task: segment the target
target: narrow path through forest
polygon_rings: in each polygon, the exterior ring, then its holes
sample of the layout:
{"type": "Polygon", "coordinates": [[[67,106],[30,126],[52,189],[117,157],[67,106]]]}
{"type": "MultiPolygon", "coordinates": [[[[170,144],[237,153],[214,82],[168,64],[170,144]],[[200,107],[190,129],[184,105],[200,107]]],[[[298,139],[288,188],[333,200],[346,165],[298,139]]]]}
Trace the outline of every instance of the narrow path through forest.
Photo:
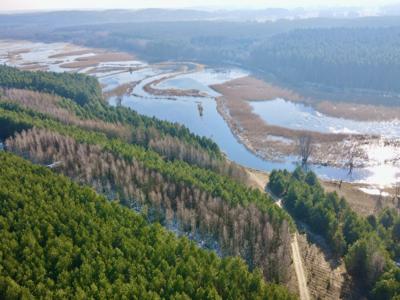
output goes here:
{"type": "MultiPolygon", "coordinates": [[[[308,289],[306,275],[304,270],[303,263],[300,252],[297,237],[297,231],[294,235],[291,243],[292,253],[292,257],[298,283],[300,299],[303,300],[310,300],[310,294],[308,289]]],[[[273,198],[278,206],[282,208],[282,199],[276,197],[272,192],[267,189],[267,193],[273,198]]]]}
{"type": "MultiPolygon", "coordinates": [[[[300,250],[297,238],[297,232],[293,235],[292,242],[291,241],[292,257],[293,261],[297,279],[298,282],[299,294],[301,300],[311,300],[309,290],[307,284],[307,279],[300,252],[300,250]]],[[[248,170],[249,175],[252,182],[262,190],[267,192],[274,200],[276,204],[283,209],[282,204],[282,199],[277,197],[268,189],[266,189],[266,179],[261,177],[258,173],[253,170],[248,170]]]]}
{"type": "MultiPolygon", "coordinates": [[[[303,300],[310,300],[310,294],[308,289],[306,275],[304,270],[303,263],[300,252],[297,237],[297,232],[295,232],[294,236],[293,236],[291,244],[292,252],[292,257],[298,283],[300,299],[303,300]]],[[[267,191],[275,201],[275,202],[278,206],[282,208],[282,199],[276,197],[272,192],[267,189],[267,191]]]]}
{"type": "Polygon", "coordinates": [[[298,243],[297,238],[297,231],[294,235],[291,245],[292,249],[292,256],[296,273],[296,274],[298,281],[299,290],[300,298],[302,300],[309,300],[310,298],[309,289],[308,291],[307,281],[301,257],[298,243]]]}

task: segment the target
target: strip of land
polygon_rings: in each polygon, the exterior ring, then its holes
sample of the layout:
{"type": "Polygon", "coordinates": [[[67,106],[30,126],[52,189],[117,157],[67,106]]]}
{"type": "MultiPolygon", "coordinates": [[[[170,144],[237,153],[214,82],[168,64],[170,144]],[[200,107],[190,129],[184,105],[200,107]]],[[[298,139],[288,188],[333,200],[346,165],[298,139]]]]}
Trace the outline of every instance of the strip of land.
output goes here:
{"type": "Polygon", "coordinates": [[[339,133],[340,134],[329,133],[325,133],[303,130],[294,130],[269,124],[253,111],[250,101],[263,101],[272,100],[278,98],[283,98],[287,100],[299,102],[304,102],[301,96],[287,89],[281,88],[253,77],[244,77],[211,87],[223,96],[217,97],[217,108],[219,112],[225,120],[238,140],[254,153],[264,159],[275,160],[290,155],[297,155],[298,149],[297,143],[300,137],[305,136],[310,136],[313,141],[315,149],[310,161],[316,164],[344,167],[350,160],[354,159],[355,167],[364,167],[367,155],[365,152],[365,146],[379,139],[377,136],[339,133]]]}
{"type": "Polygon", "coordinates": [[[77,58],[75,61],[67,63],[60,65],[60,67],[65,68],[80,68],[97,66],[100,63],[105,62],[122,61],[126,61],[133,60],[135,56],[125,53],[114,52],[106,53],[101,53],[101,52],[94,55],[81,57],[77,58]]]}

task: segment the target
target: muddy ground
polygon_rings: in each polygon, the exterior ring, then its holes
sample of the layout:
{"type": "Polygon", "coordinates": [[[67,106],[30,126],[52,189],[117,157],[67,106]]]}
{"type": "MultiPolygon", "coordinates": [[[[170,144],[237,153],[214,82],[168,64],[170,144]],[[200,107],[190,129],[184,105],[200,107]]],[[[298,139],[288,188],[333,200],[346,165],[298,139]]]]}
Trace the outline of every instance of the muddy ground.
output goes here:
{"type": "MultiPolygon", "coordinates": [[[[211,87],[223,96],[217,98],[217,106],[218,110],[230,127],[233,132],[240,142],[244,144],[248,149],[262,158],[271,160],[275,160],[285,156],[298,154],[298,141],[301,136],[308,136],[312,137],[314,150],[309,162],[317,164],[344,167],[352,160],[355,167],[365,167],[365,163],[367,156],[365,152],[365,146],[371,143],[375,143],[379,141],[379,137],[353,134],[342,134],[324,133],[302,130],[294,130],[282,127],[267,124],[259,115],[253,112],[250,101],[264,101],[270,99],[283,98],[291,101],[302,102],[302,97],[292,91],[275,86],[258,79],[251,77],[244,77],[227,82],[223,84],[211,86],[211,87]]],[[[327,110],[328,105],[322,103],[327,110]]]]}

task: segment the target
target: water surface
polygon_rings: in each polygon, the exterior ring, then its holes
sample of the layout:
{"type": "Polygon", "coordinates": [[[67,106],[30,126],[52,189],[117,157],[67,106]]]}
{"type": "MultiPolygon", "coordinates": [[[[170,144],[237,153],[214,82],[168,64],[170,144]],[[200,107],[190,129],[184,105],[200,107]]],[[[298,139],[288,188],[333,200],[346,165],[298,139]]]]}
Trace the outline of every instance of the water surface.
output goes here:
{"type": "Polygon", "coordinates": [[[254,101],[250,102],[254,112],[260,116],[265,122],[269,124],[297,130],[306,130],[327,133],[343,133],[366,134],[379,135],[390,138],[400,138],[400,120],[384,122],[380,121],[359,121],[333,117],[320,113],[310,106],[299,103],[290,102],[283,99],[276,99],[268,101],[254,101]]]}
{"type": "MultiPolygon", "coordinates": [[[[215,98],[219,95],[209,87],[221,83],[249,75],[248,72],[238,69],[215,69],[211,68],[199,69],[197,64],[179,63],[172,63],[156,65],[150,65],[143,61],[132,60],[99,63],[97,71],[91,75],[97,76],[104,87],[104,91],[109,91],[123,84],[141,81],[135,87],[131,95],[124,95],[122,105],[129,107],[145,115],[183,124],[196,134],[208,137],[214,140],[229,159],[247,167],[267,171],[278,168],[294,169],[299,158],[293,157],[286,157],[280,162],[264,160],[246,149],[235,137],[222,117],[217,113],[215,98]],[[208,97],[168,97],[151,95],[144,91],[143,87],[147,84],[165,77],[172,77],[158,84],[155,88],[164,89],[196,89],[208,95],[208,97]],[[186,65],[191,73],[177,74],[182,69],[182,65],[186,65]],[[199,105],[203,106],[203,115],[199,114],[199,105]]],[[[400,137],[400,124],[391,122],[360,122],[331,117],[320,114],[309,107],[278,99],[273,101],[252,103],[253,108],[267,123],[294,129],[306,129],[324,132],[345,132],[372,133],[400,137]]],[[[62,64],[73,62],[79,58],[95,54],[91,53],[54,58],[50,56],[71,51],[71,46],[75,50],[84,49],[64,43],[56,43],[50,44],[21,41],[0,41],[0,62],[17,67],[22,67],[27,64],[36,64],[55,72],[87,72],[92,71],[93,67],[63,69],[62,64]],[[28,49],[28,52],[19,54],[10,59],[9,52],[28,49]]],[[[398,168],[386,164],[385,160],[390,159],[395,148],[382,152],[382,147],[377,147],[375,151],[372,147],[370,161],[376,161],[377,165],[355,170],[350,178],[347,174],[347,170],[338,168],[323,166],[317,166],[311,167],[321,178],[329,179],[355,181],[377,184],[389,184],[395,180],[398,168]]],[[[110,103],[115,106],[116,99],[111,97],[110,103]]],[[[267,137],[270,138],[283,139],[279,137],[267,137]]]]}

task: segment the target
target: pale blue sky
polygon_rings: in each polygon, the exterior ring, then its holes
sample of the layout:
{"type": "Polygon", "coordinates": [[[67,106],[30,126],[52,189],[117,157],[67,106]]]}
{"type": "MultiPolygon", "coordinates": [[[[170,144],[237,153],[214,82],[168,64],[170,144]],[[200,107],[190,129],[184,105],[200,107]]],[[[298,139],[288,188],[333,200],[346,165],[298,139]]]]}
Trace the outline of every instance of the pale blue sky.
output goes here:
{"type": "Polygon", "coordinates": [[[129,8],[134,9],[138,8],[157,7],[173,8],[201,7],[234,8],[255,8],[278,7],[292,8],[295,7],[314,7],[337,6],[354,6],[377,7],[393,3],[400,2],[400,0],[322,0],[279,0],[248,0],[246,1],[240,0],[150,0],[62,0],[0,0],[0,11],[24,10],[81,9],[100,9],[129,8]]]}

